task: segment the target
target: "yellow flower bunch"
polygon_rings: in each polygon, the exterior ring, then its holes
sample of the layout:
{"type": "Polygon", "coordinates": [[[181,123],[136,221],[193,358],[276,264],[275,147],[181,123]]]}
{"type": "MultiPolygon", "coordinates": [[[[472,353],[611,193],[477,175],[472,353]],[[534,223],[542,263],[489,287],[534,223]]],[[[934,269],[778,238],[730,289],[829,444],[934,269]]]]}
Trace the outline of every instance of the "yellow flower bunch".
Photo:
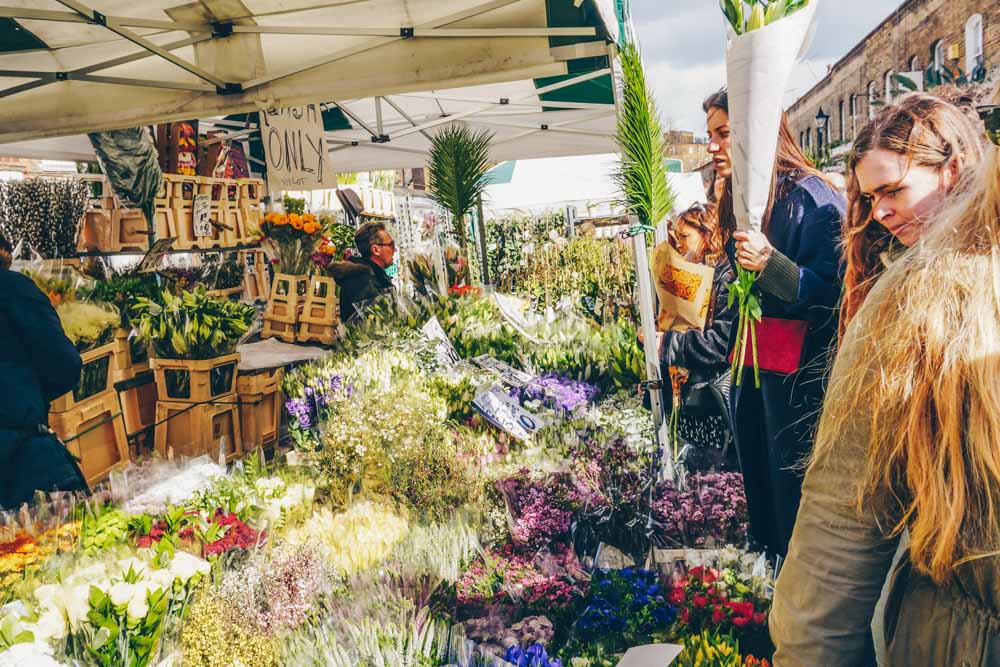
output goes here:
{"type": "Polygon", "coordinates": [[[742,660],[737,643],[728,635],[713,634],[704,629],[700,634],[685,638],[685,648],[678,658],[678,667],[742,667],[742,660]]]}
{"type": "Polygon", "coordinates": [[[21,580],[26,572],[42,564],[52,555],[57,552],[71,550],[74,546],[80,530],[80,522],[72,522],[50,530],[35,538],[24,536],[0,546],[0,590],[8,590],[12,585],[21,580]]]}
{"type": "Polygon", "coordinates": [[[256,635],[228,621],[230,615],[225,602],[217,592],[206,586],[202,591],[183,627],[181,634],[184,667],[221,667],[238,664],[247,667],[275,667],[280,664],[280,654],[278,642],[274,639],[256,635]]]}
{"type": "Polygon", "coordinates": [[[320,509],[300,528],[290,533],[287,538],[288,543],[295,545],[320,543],[325,547],[327,561],[336,569],[346,575],[367,569],[384,561],[409,533],[409,526],[406,520],[387,509],[369,501],[356,504],[344,512],[335,515],[327,508],[320,509]]]}

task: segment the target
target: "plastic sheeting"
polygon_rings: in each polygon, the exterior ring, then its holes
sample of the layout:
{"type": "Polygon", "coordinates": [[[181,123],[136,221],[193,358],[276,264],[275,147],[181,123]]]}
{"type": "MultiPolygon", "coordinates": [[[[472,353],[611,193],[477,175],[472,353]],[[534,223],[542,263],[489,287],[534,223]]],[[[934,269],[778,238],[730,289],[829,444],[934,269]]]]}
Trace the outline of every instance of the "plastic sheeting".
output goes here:
{"type": "Polygon", "coordinates": [[[143,210],[148,221],[153,221],[154,200],[162,179],[156,148],[148,128],[139,127],[92,133],[88,134],[104,173],[109,179],[118,197],[128,206],[143,210]]]}

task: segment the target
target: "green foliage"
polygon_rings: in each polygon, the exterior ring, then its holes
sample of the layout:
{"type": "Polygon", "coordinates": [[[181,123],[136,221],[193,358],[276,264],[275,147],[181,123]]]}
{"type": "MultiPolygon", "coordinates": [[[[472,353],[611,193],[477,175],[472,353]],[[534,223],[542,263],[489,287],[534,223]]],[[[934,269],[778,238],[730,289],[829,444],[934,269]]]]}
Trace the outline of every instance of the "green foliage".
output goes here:
{"type": "Polygon", "coordinates": [[[621,165],[615,177],[623,192],[627,209],[645,224],[655,225],[667,216],[672,206],[673,197],[666,179],[666,172],[663,162],[663,133],[653,96],[647,84],[639,50],[635,44],[626,44],[621,51],[620,57],[623,74],[623,91],[616,135],[616,140],[621,150],[621,165]]]}
{"type": "Polygon", "coordinates": [[[139,298],[134,309],[136,325],[141,339],[151,344],[159,357],[174,359],[211,359],[231,352],[248,331],[255,315],[253,306],[229,300],[208,298],[205,288],[201,287],[191,293],[186,291],[176,296],[162,291],[157,299],[139,298]]]}
{"type": "Polygon", "coordinates": [[[464,249],[469,247],[464,218],[472,211],[487,185],[486,175],[490,167],[490,146],[493,135],[486,131],[474,132],[463,124],[448,126],[434,136],[427,166],[430,196],[439,205],[451,214],[454,233],[464,249]]]}
{"type": "Polygon", "coordinates": [[[84,265],[84,273],[95,279],[93,283],[79,288],[78,297],[85,300],[114,304],[120,312],[123,326],[128,326],[131,308],[139,297],[154,298],[159,291],[155,273],[138,273],[139,262],[122,269],[115,269],[103,261],[95,261],[84,265]]]}
{"type": "Polygon", "coordinates": [[[110,506],[92,509],[88,506],[85,510],[81,524],[80,540],[85,554],[92,556],[96,556],[115,545],[124,543],[128,536],[129,520],[127,515],[119,509],[110,506]]]}
{"type": "Polygon", "coordinates": [[[739,316],[737,336],[733,351],[732,372],[736,386],[741,386],[747,350],[747,343],[749,342],[753,363],[756,388],[760,389],[760,376],[758,363],[756,329],[756,324],[762,320],[762,308],[754,287],[758,274],[738,266],[737,279],[729,285],[728,307],[732,308],[735,302],[739,303],[739,316]]]}
{"type": "Polygon", "coordinates": [[[295,213],[300,215],[305,213],[306,203],[305,198],[296,198],[292,197],[285,193],[282,198],[282,203],[285,213],[295,213]]]}

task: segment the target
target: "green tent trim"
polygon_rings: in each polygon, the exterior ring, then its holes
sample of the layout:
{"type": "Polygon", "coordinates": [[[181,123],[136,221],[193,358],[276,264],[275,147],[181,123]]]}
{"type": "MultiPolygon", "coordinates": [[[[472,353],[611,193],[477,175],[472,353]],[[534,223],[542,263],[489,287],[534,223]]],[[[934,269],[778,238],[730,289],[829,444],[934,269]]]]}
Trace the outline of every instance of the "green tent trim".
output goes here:
{"type": "Polygon", "coordinates": [[[47,45],[34,34],[17,23],[13,18],[0,18],[0,52],[6,53],[22,51],[46,49],[47,45]]]}

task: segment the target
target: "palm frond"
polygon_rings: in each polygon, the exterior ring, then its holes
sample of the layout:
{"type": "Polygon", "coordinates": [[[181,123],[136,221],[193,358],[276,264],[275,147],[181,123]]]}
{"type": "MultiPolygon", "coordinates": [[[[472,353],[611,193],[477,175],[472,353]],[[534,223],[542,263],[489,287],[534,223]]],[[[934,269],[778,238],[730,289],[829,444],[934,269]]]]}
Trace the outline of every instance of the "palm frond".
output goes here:
{"type": "Polygon", "coordinates": [[[616,141],[621,149],[621,163],[614,179],[621,188],[628,211],[637,216],[644,224],[655,225],[667,216],[673,204],[674,196],[669,187],[663,162],[664,156],[663,133],[654,99],[647,85],[640,52],[635,44],[628,43],[621,49],[620,58],[623,74],[623,89],[616,136],[616,141]]]}
{"type": "Polygon", "coordinates": [[[427,166],[430,197],[452,215],[455,232],[464,247],[468,247],[464,219],[472,211],[487,185],[486,175],[490,167],[490,147],[493,135],[487,131],[474,132],[465,125],[457,124],[445,128],[434,136],[427,166]]]}

